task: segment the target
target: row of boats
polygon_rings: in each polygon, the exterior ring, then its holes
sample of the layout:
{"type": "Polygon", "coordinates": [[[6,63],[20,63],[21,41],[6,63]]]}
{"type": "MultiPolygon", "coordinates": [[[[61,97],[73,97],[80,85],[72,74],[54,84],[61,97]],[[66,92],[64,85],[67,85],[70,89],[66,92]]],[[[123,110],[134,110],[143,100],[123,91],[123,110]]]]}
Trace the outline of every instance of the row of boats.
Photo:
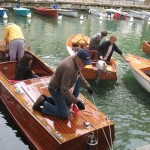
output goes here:
{"type": "MultiPolygon", "coordinates": [[[[117,68],[116,63],[114,58],[111,58],[111,63],[109,64],[105,64],[102,60],[102,62],[97,60],[96,53],[98,52],[94,51],[89,52],[91,53],[92,65],[87,66],[81,70],[84,76],[86,79],[90,79],[98,81],[99,79],[106,80],[116,80],[117,78],[117,68]]],[[[129,55],[128,53],[127,58],[129,61],[129,65],[131,70],[133,74],[137,80],[143,87],[144,89],[150,93],[150,60],[137,56],[130,54],[129,55]]],[[[67,41],[67,49],[70,55],[74,55],[77,52],[78,48],[75,48],[79,46],[86,48],[89,44],[90,38],[86,36],[81,34],[77,34],[70,37],[67,41]]],[[[150,56],[150,42],[147,41],[143,41],[142,47],[141,47],[143,52],[150,56]]]]}
{"type": "Polygon", "coordinates": [[[126,19],[126,17],[130,17],[131,19],[131,17],[137,19],[145,20],[149,20],[150,22],[150,12],[141,10],[140,11],[132,10],[122,10],[122,8],[118,9],[112,9],[114,8],[108,9],[103,9],[89,8],[89,13],[91,14],[102,18],[103,17],[114,17],[116,19],[126,19]]]}
{"type": "MultiPolygon", "coordinates": [[[[126,10],[127,11],[120,9],[105,9],[99,10],[91,8],[89,8],[89,13],[93,15],[99,16],[102,20],[103,17],[114,17],[116,19],[126,19],[126,17],[135,18],[137,19],[148,20],[150,21],[150,12],[144,11],[126,10]]],[[[57,7],[52,8],[46,7],[34,7],[33,9],[36,13],[49,17],[58,17],[58,15],[63,15],[73,17],[78,17],[78,12],[77,10],[69,9],[61,9],[57,7]]],[[[31,10],[27,8],[21,7],[18,8],[16,7],[13,8],[15,14],[26,17],[31,18],[31,10]]],[[[8,18],[8,10],[4,8],[0,8],[0,16],[4,18],[8,18]]]]}
{"type": "MultiPolygon", "coordinates": [[[[32,147],[35,149],[50,149],[54,150],[59,149],[66,150],[70,149],[75,150],[79,149],[82,150],[94,149],[92,150],[104,150],[111,149],[115,136],[114,122],[110,120],[107,116],[86,98],[80,93],[79,97],[85,105],[85,111],[80,111],[76,114],[72,108],[72,115],[70,115],[68,119],[64,120],[58,118],[53,116],[48,116],[41,113],[32,109],[32,107],[35,102],[40,95],[43,94],[50,96],[48,89],[48,84],[51,77],[54,72],[52,68],[47,66],[43,61],[30,51],[27,50],[24,52],[33,56],[32,70],[40,77],[37,78],[19,81],[14,81],[13,79],[15,72],[17,61],[9,61],[8,55],[8,51],[5,50],[5,42],[0,40],[0,98],[6,108],[19,128],[27,139],[32,147]]],[[[95,57],[96,54],[93,50],[91,53],[92,65],[86,66],[82,71],[85,78],[95,80],[99,79],[106,80],[117,80],[116,69],[116,64],[114,59],[111,60],[112,64],[108,65],[101,64],[95,57]]],[[[129,54],[128,57],[131,70],[141,85],[150,93],[150,60],[133,55],[129,54]]],[[[75,55],[79,47],[87,48],[90,38],[82,34],[77,34],[69,37],[66,43],[67,50],[70,55],[75,55]]],[[[142,48],[145,53],[150,53],[150,47],[149,43],[145,41],[142,48]]],[[[91,97],[91,101],[95,98],[91,97]]]]}
{"type": "MultiPolygon", "coordinates": [[[[77,10],[67,9],[53,9],[46,7],[34,7],[33,9],[36,13],[49,17],[58,17],[58,14],[72,17],[76,17],[78,16],[78,12],[77,10]]],[[[16,7],[13,8],[15,14],[29,18],[31,18],[31,10],[27,8],[21,7],[18,8],[16,7]]],[[[5,19],[9,18],[8,17],[8,10],[4,8],[0,8],[0,16],[4,18],[5,19]]]]}

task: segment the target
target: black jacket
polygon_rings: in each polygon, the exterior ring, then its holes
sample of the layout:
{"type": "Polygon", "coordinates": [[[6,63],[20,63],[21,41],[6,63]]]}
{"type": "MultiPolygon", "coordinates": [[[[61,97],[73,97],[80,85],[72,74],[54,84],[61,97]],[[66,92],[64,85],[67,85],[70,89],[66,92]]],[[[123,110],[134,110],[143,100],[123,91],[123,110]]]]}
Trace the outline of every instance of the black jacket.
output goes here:
{"type": "Polygon", "coordinates": [[[16,80],[23,80],[30,79],[34,77],[31,69],[31,66],[27,65],[28,66],[24,66],[20,64],[17,64],[16,72],[15,79],[16,80]]]}
{"type": "MultiPolygon", "coordinates": [[[[110,41],[106,41],[102,43],[99,47],[98,54],[98,59],[101,59],[99,57],[101,56],[105,57],[105,56],[107,53],[108,49],[111,44],[110,41]]],[[[113,43],[112,51],[111,52],[108,57],[106,61],[110,61],[112,55],[115,50],[118,54],[122,55],[122,51],[119,49],[115,43],[113,43]]]]}

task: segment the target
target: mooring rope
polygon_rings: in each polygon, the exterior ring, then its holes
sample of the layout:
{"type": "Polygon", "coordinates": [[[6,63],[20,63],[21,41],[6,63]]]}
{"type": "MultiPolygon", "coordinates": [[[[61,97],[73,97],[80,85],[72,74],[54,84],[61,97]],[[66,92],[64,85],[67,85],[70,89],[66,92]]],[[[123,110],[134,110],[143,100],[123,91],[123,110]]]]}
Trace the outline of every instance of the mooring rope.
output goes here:
{"type": "Polygon", "coordinates": [[[113,145],[111,132],[110,124],[108,118],[106,117],[107,122],[108,122],[110,134],[111,146],[112,146],[111,149],[113,150],[113,145]]]}
{"type": "MultiPolygon", "coordinates": [[[[110,139],[111,139],[111,143],[109,144],[109,142],[103,127],[103,125],[102,125],[101,120],[100,123],[102,127],[102,131],[103,131],[106,140],[110,150],[112,149],[113,150],[113,147],[111,148],[110,144],[112,144],[112,137],[110,136],[110,139]]],[[[98,114],[98,110],[95,104],[94,96],[93,95],[91,95],[92,100],[95,107],[100,121],[100,120],[99,114],[98,114]]],[[[111,132],[111,130],[110,130],[110,125],[109,125],[109,132],[111,132]]],[[[111,134],[110,135],[111,135],[111,134]]]]}

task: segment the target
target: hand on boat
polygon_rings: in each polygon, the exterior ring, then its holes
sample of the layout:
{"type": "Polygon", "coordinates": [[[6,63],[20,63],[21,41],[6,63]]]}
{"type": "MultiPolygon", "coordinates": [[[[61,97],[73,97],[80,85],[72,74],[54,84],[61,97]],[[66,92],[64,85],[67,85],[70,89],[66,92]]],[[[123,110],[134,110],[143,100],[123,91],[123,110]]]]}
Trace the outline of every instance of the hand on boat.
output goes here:
{"type": "Polygon", "coordinates": [[[93,89],[90,87],[87,89],[89,94],[93,95],[94,93],[93,89]]]}
{"type": "Polygon", "coordinates": [[[125,60],[126,62],[130,62],[130,59],[129,61],[126,57],[125,60]]]}
{"type": "Polygon", "coordinates": [[[79,100],[76,104],[80,110],[84,110],[85,108],[84,104],[80,101],[79,100]]]}

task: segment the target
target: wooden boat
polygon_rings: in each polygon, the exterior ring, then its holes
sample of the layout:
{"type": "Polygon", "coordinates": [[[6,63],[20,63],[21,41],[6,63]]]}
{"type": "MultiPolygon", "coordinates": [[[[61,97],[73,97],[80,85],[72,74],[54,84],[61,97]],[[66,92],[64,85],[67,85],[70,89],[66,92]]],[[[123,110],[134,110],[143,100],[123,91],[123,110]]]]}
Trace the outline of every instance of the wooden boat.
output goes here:
{"type": "Polygon", "coordinates": [[[134,76],[141,85],[146,90],[150,93],[150,60],[137,56],[129,54],[128,56],[127,54],[127,59],[129,60],[129,64],[131,71],[132,72],[134,76]]]}
{"type": "Polygon", "coordinates": [[[150,42],[146,41],[143,41],[142,46],[142,51],[147,54],[150,55],[150,42]]]}
{"type": "MultiPolygon", "coordinates": [[[[46,150],[48,149],[53,150],[59,149],[64,150],[75,150],[79,149],[82,150],[86,150],[91,148],[94,150],[106,150],[111,147],[114,140],[115,133],[114,128],[114,123],[105,116],[105,114],[100,111],[88,100],[81,94],[79,96],[80,100],[81,98],[85,104],[85,111],[80,111],[76,114],[72,114],[68,119],[64,120],[58,118],[53,116],[48,116],[41,113],[32,109],[33,104],[36,100],[41,94],[50,95],[48,88],[48,84],[52,74],[53,74],[53,70],[44,64],[45,63],[32,53],[28,51],[24,52],[30,54],[33,56],[32,70],[41,77],[37,78],[15,82],[12,83],[12,80],[15,74],[16,61],[9,61],[6,59],[1,60],[0,65],[0,98],[11,116],[29,142],[33,149],[46,150]]],[[[3,51],[5,56],[6,51],[3,51]]]]}
{"type": "Polygon", "coordinates": [[[77,17],[78,15],[78,14],[77,10],[73,10],[63,9],[58,9],[58,14],[60,14],[66,16],[73,17],[77,17]]]}
{"type": "MultiPolygon", "coordinates": [[[[106,68],[104,70],[100,70],[97,66],[98,61],[97,58],[97,51],[90,51],[92,50],[88,51],[91,53],[92,65],[87,65],[86,67],[82,69],[82,73],[85,78],[88,79],[96,80],[100,79],[105,80],[115,80],[117,79],[116,68],[116,63],[114,59],[112,57],[111,60],[111,64],[107,64],[106,68]]],[[[79,49],[79,47],[88,48],[89,42],[90,42],[90,38],[82,34],[76,34],[78,35],[74,35],[70,37],[69,37],[66,43],[67,49],[70,55],[75,55],[76,53],[79,49]]]]}
{"type": "Polygon", "coordinates": [[[57,17],[58,15],[58,10],[56,9],[52,9],[44,7],[35,7],[34,10],[35,12],[41,15],[49,17],[57,17]]]}
{"type": "Polygon", "coordinates": [[[14,7],[13,9],[15,14],[17,15],[26,17],[31,18],[31,13],[30,9],[21,7],[18,8],[14,7]]]}
{"type": "Polygon", "coordinates": [[[4,8],[0,8],[0,17],[2,17],[6,19],[7,17],[8,19],[8,14],[7,16],[8,10],[4,8]]]}

